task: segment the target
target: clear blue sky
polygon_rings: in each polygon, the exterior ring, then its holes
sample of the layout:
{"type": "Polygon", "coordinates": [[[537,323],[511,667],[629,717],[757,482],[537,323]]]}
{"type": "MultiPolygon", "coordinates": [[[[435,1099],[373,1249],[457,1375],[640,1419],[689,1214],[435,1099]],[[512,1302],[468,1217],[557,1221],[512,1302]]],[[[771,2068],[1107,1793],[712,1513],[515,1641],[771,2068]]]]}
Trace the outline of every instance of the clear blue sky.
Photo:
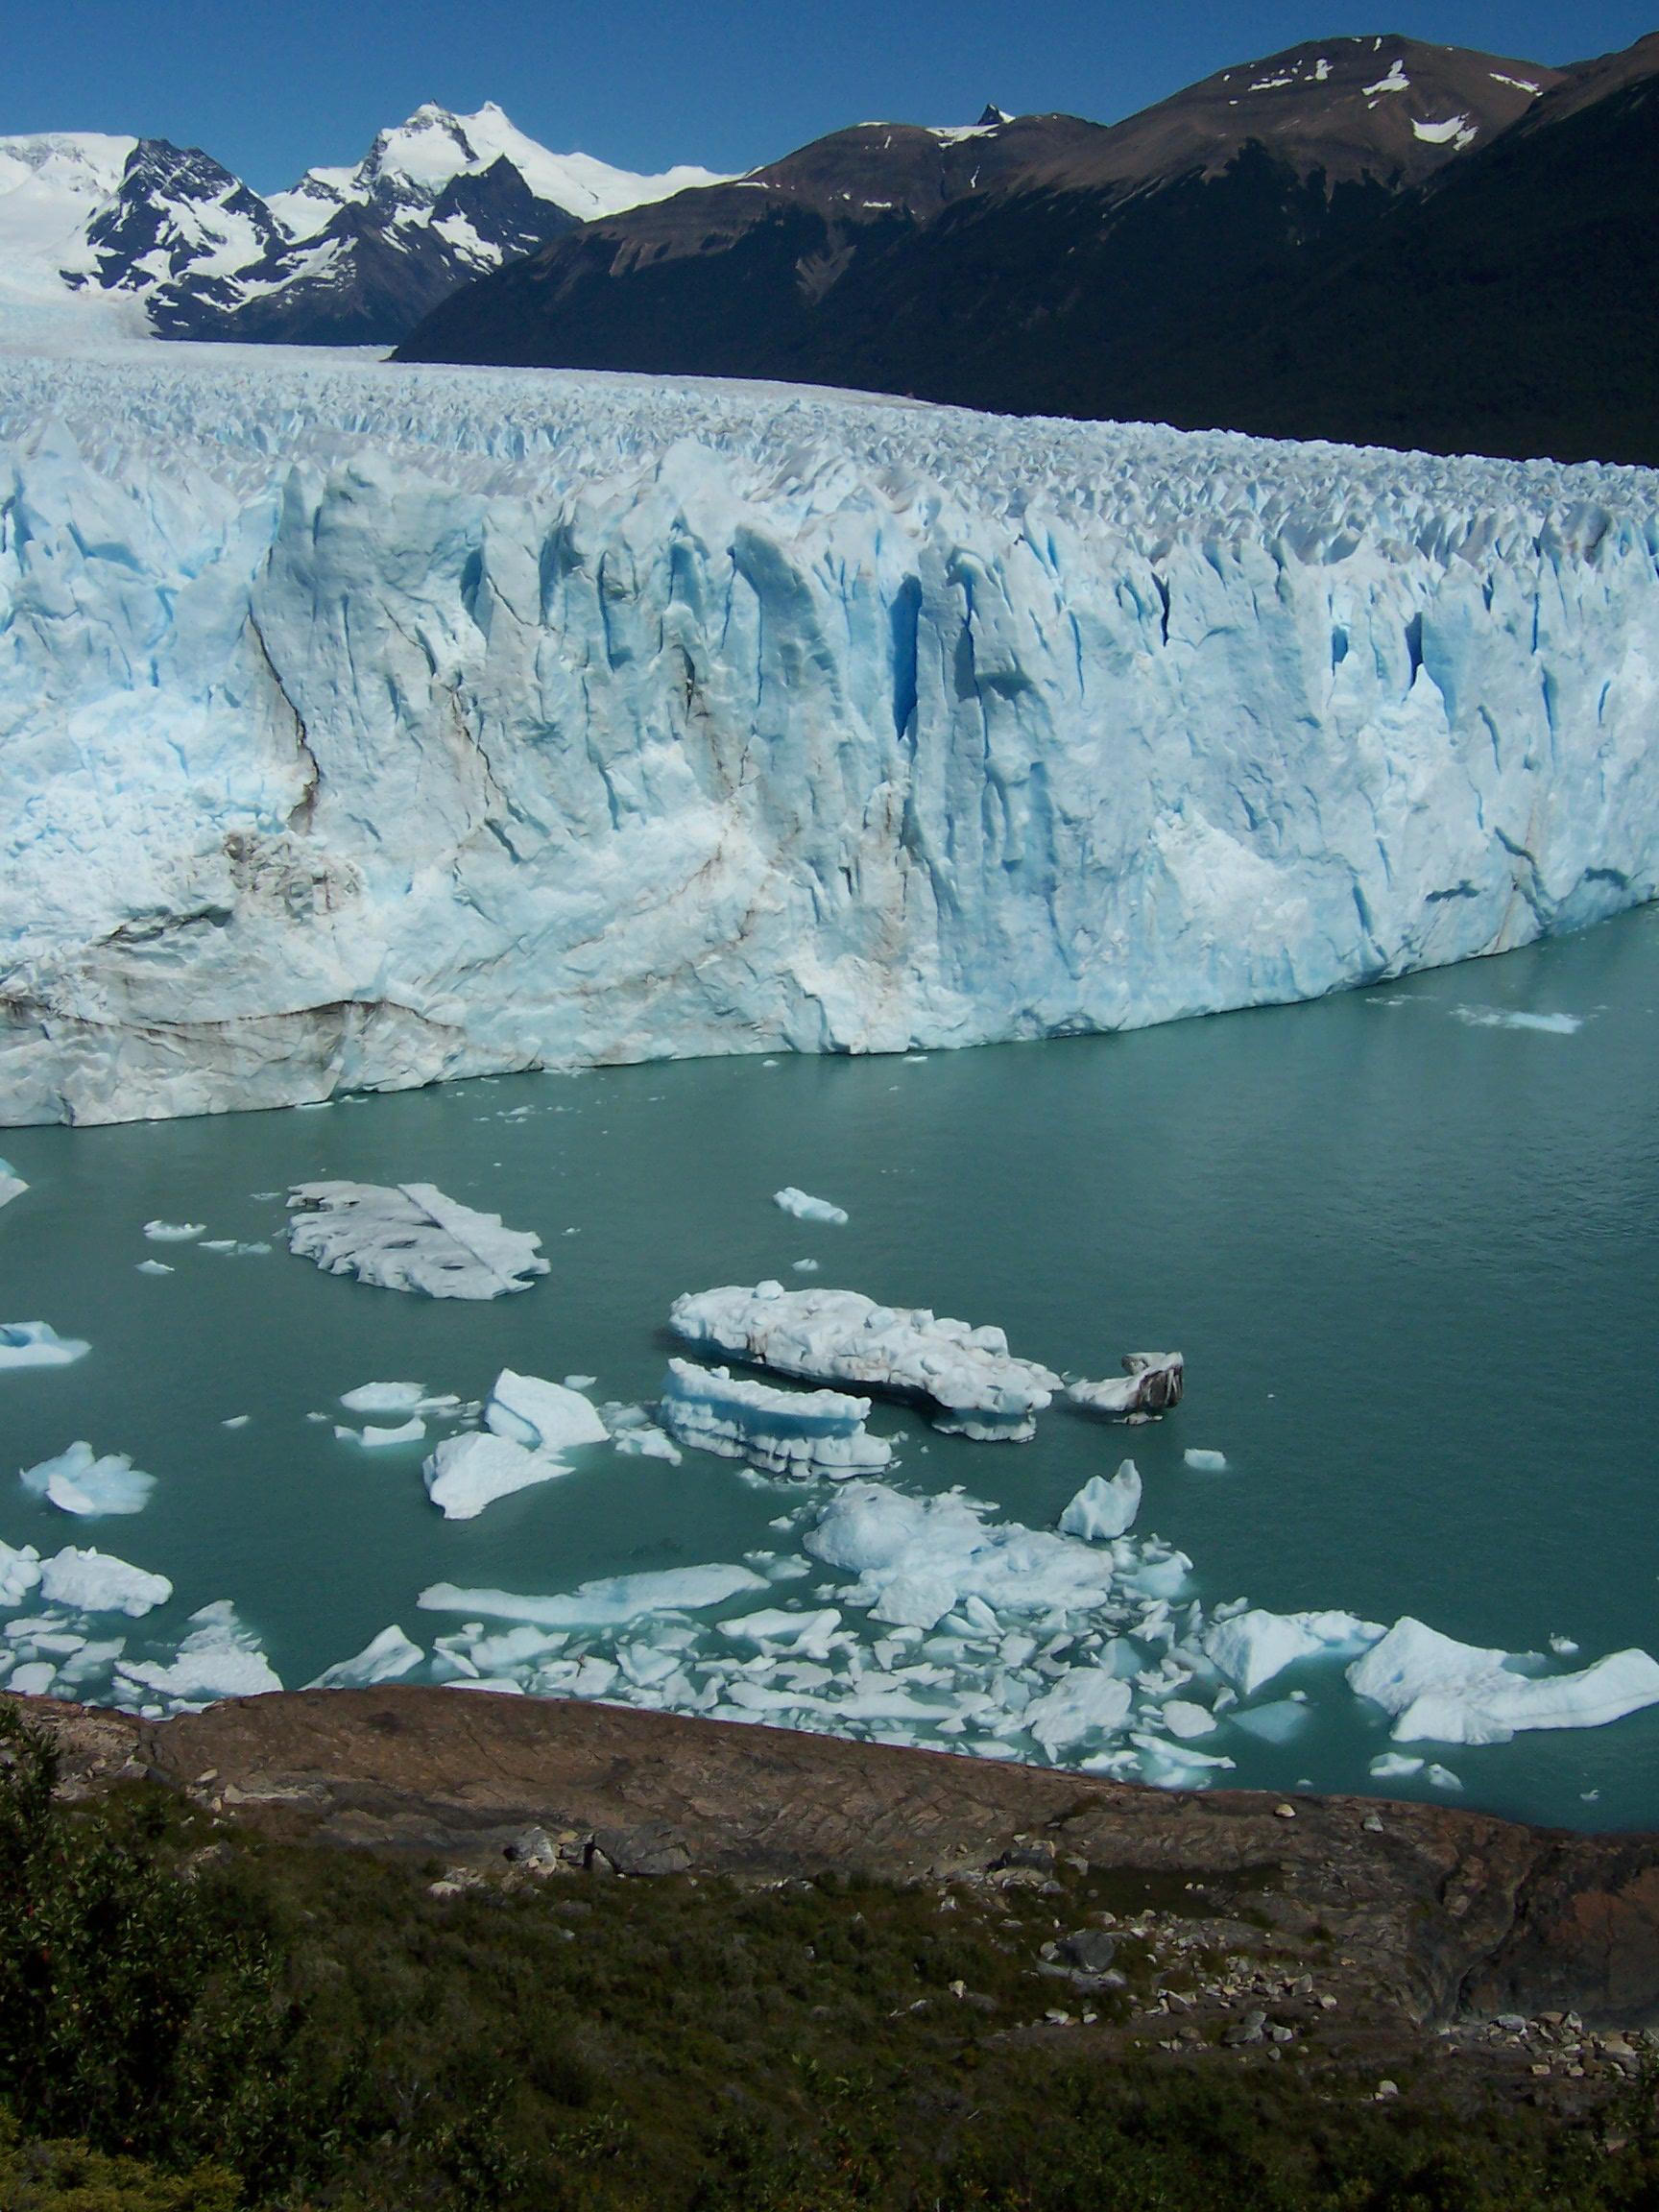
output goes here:
{"type": "Polygon", "coordinates": [[[1180,0],[19,0],[8,11],[0,88],[0,132],[79,128],[158,135],[205,148],[261,190],[283,185],[313,162],[355,161],[377,128],[429,99],[462,109],[496,99],[520,127],[560,152],[579,148],[628,167],[649,169],[685,159],[740,171],[850,121],[879,118],[943,123],[971,120],[988,99],[1019,112],[1065,109],[1111,122],[1224,65],[1318,36],[1384,31],[1557,63],[1621,47],[1659,25],[1659,0],[1377,0],[1377,15],[1355,14],[1344,0],[1234,7],[1180,0]]]}

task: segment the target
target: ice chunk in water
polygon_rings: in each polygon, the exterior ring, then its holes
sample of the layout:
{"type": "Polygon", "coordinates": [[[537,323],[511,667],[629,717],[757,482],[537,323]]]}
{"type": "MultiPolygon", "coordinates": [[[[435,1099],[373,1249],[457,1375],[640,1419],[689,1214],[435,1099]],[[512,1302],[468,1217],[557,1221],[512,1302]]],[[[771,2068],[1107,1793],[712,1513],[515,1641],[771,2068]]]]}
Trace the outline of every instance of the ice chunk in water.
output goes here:
{"type": "Polygon", "coordinates": [[[494,1501],[568,1473],[567,1462],[554,1454],[533,1452],[502,1436],[475,1431],[446,1439],[426,1461],[422,1471],[428,1496],[448,1520],[473,1519],[494,1501]]]}
{"type": "Polygon", "coordinates": [[[1023,1717],[1025,1729],[1049,1755],[1094,1736],[1112,1733],[1121,1728],[1129,1715],[1133,1695],[1130,1685],[1102,1667],[1073,1667],[1061,1675],[1052,1688],[1026,1706],[1023,1717]]]}
{"type": "Polygon", "coordinates": [[[155,1477],[134,1468],[131,1457],[122,1454],[98,1457],[89,1443],[79,1441],[60,1454],[23,1472],[20,1478],[25,1489],[68,1513],[83,1517],[135,1514],[145,1507],[155,1487],[155,1477]]]}
{"type": "Polygon", "coordinates": [[[137,1263],[135,1271],[148,1276],[170,1276],[177,1271],[172,1265],[155,1259],[148,1259],[137,1263]]]}
{"type": "Polygon", "coordinates": [[[1181,1404],[1184,1387],[1184,1358],[1180,1352],[1164,1353],[1135,1353],[1123,1357],[1124,1380],[1076,1381],[1068,1387],[1067,1400],[1081,1410],[1115,1417],[1150,1416],[1167,1411],[1181,1404]]]}
{"type": "Polygon", "coordinates": [[[13,1548],[0,1541],[0,1609],[17,1606],[39,1583],[41,1571],[38,1553],[34,1547],[13,1548]]]}
{"type": "Polygon", "coordinates": [[[424,1384],[417,1382],[372,1382],[341,1395],[340,1403],[347,1410],[366,1415],[401,1413],[409,1416],[421,1408],[425,1396],[424,1384]]]}
{"type": "Polygon", "coordinates": [[[171,1663],[117,1663],[116,1681],[132,1691],[149,1693],[174,1706],[199,1706],[221,1699],[280,1692],[282,1685],[252,1632],[242,1623],[229,1600],[218,1600],[191,1614],[189,1629],[171,1663]]]}
{"type": "Polygon", "coordinates": [[[7,1161],[0,1159],[0,1209],[25,1192],[29,1187],[7,1161]]]}
{"type": "Polygon", "coordinates": [[[334,1434],[338,1439],[352,1441],[367,1450],[422,1442],[426,1434],[426,1424],[421,1418],[416,1416],[397,1426],[369,1424],[360,1430],[345,1425],[334,1425],[334,1434]]]}
{"type": "Polygon", "coordinates": [[[40,1563],[39,1589],[45,1601],[90,1613],[120,1612],[135,1619],[172,1599],[173,1587],[169,1579],[90,1548],[84,1550],[68,1547],[40,1563]]]}
{"type": "Polygon", "coordinates": [[[1198,1472],[1223,1472],[1228,1470],[1228,1461],[1224,1454],[1215,1450],[1189,1448],[1183,1454],[1184,1463],[1189,1469],[1198,1472]]]}
{"type": "Polygon", "coordinates": [[[827,1225],[847,1225],[849,1218],[847,1212],[834,1204],[813,1196],[794,1187],[787,1187],[774,1193],[774,1202],[780,1209],[801,1220],[827,1225]]]}
{"type": "Polygon", "coordinates": [[[1201,1650],[1246,1697],[1294,1662],[1321,1654],[1333,1654],[1382,1637],[1382,1624],[1363,1623],[1351,1614],[1332,1611],[1278,1615],[1259,1608],[1213,1621],[1201,1640],[1201,1650]]]}
{"type": "Polygon", "coordinates": [[[1142,1480],[1133,1459],[1124,1459],[1113,1478],[1094,1477],[1074,1497],[1061,1515],[1059,1526],[1061,1532],[1090,1542],[1111,1541],[1124,1534],[1134,1525],[1142,1498],[1142,1480]]]}
{"type": "Polygon", "coordinates": [[[587,1444],[606,1442],[609,1433],[594,1406],[578,1391],[565,1385],[504,1369],[496,1380],[485,1410],[485,1424],[495,1434],[531,1451],[557,1454],[587,1444]]]}
{"type": "Polygon", "coordinates": [[[159,1218],[145,1223],[143,1234],[155,1241],[187,1241],[202,1238],[205,1233],[205,1224],[194,1223],[172,1223],[159,1218]]]}
{"type": "Polygon", "coordinates": [[[1659,1702],[1659,1662],[1635,1647],[1616,1653],[1576,1673],[1542,1677],[1516,1671],[1519,1662],[1504,1651],[1465,1645],[1406,1616],[1347,1671],[1351,1687],[1396,1718],[1391,1733],[1398,1742],[1428,1741],[1474,1745],[1505,1743],[1517,1732],[1539,1729],[1599,1726],[1659,1702]]]}
{"type": "Polygon", "coordinates": [[[786,1646],[793,1654],[806,1658],[822,1658],[828,1654],[831,1638],[839,1628],[842,1617],[838,1607],[805,1612],[767,1609],[720,1623],[721,1633],[729,1639],[765,1645],[786,1646]]]}
{"type": "Polygon", "coordinates": [[[543,1597],[520,1596],[492,1589],[465,1589],[444,1582],[421,1592],[418,1602],[423,1609],[473,1614],[563,1627],[613,1624],[661,1611],[700,1611],[769,1587],[764,1578],[738,1565],[713,1564],[597,1579],[580,1585],[574,1594],[543,1597]]]}
{"type": "Polygon", "coordinates": [[[484,1300],[529,1288],[534,1278],[549,1271],[535,1235],[506,1230],[498,1216],[463,1207],[427,1183],[388,1187],[339,1180],[295,1185],[288,1202],[297,1214],[287,1228],[290,1248],[330,1273],[352,1273],[363,1283],[442,1298],[484,1300]]]}
{"type": "Polygon", "coordinates": [[[1189,1700],[1169,1699],[1160,1707],[1160,1721],[1177,1739],[1187,1740],[1214,1733],[1218,1725],[1214,1716],[1206,1708],[1189,1700]]]}
{"type": "Polygon", "coordinates": [[[21,1664],[15,1668],[6,1681],[6,1688],[9,1693],[30,1696],[44,1696],[50,1695],[57,1676],[57,1667],[48,1660],[21,1664]]]}
{"type": "Polygon", "coordinates": [[[40,1320],[0,1324],[0,1371],[14,1368],[53,1366],[67,1364],[83,1357],[90,1347],[85,1340],[61,1338],[50,1325],[40,1320]]]}
{"type": "Polygon", "coordinates": [[[1380,1780],[1401,1780],[1410,1778],[1422,1772],[1426,1762],[1421,1758],[1393,1752],[1380,1754],[1370,1762],[1368,1771],[1371,1777],[1380,1780]]]}
{"type": "Polygon", "coordinates": [[[864,1426],[871,1409],[871,1401],[828,1390],[787,1391],[734,1377],[724,1367],[707,1369],[675,1358],[669,1361],[659,1412],[662,1425],[684,1445],[746,1461],[771,1474],[806,1477],[823,1474],[838,1479],[885,1469],[893,1458],[890,1443],[869,1434],[864,1426]]]}
{"type": "Polygon", "coordinates": [[[1010,1355],[1002,1331],[937,1317],[927,1310],[886,1308],[855,1292],[813,1288],[787,1292],[774,1280],[751,1287],[730,1286],[678,1298],[671,1309],[670,1323],[686,1339],[783,1373],[831,1384],[850,1382],[928,1400],[938,1408],[934,1425],[948,1431],[988,1439],[1025,1440],[1035,1432],[1035,1415],[1049,1404],[1061,1379],[1047,1369],[1010,1355]]]}
{"type": "Polygon", "coordinates": [[[406,1676],[423,1661],[423,1650],[410,1640],[397,1624],[383,1629],[355,1656],[328,1667],[307,1688],[363,1688],[406,1676]]]}

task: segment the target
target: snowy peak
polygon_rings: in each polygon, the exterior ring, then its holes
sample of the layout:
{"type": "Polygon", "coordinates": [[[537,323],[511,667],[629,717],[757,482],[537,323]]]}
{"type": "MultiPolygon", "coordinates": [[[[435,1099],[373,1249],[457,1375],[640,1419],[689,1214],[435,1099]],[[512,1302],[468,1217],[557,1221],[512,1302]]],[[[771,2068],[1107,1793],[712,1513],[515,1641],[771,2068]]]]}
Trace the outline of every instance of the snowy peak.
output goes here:
{"type": "Polygon", "coordinates": [[[6,296],[48,299],[61,295],[63,269],[84,276],[94,266],[85,234],[90,220],[111,201],[137,142],[134,138],[94,133],[55,133],[0,137],[0,289],[6,296]]]}

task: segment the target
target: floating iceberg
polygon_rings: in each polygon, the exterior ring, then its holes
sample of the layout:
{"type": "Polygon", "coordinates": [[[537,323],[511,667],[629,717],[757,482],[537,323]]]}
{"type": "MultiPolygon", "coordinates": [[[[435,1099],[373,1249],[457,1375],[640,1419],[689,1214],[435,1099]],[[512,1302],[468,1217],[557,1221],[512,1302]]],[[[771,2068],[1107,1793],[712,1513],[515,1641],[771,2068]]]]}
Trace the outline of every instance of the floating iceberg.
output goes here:
{"type": "Polygon", "coordinates": [[[200,1238],[205,1235],[205,1225],[198,1223],[173,1223],[160,1219],[153,1219],[144,1225],[144,1235],[154,1241],[187,1241],[200,1238]]]}
{"type": "Polygon", "coordinates": [[[86,1613],[119,1612],[135,1619],[171,1599],[174,1587],[165,1576],[141,1570],[118,1558],[91,1549],[82,1550],[70,1547],[40,1562],[39,1588],[44,1600],[86,1613]]]}
{"type": "Polygon", "coordinates": [[[16,1549],[0,1541],[0,1608],[9,1609],[21,1603],[40,1584],[41,1567],[38,1552],[32,1545],[16,1549]]]}
{"type": "Polygon", "coordinates": [[[1094,1477],[1075,1495],[1060,1516],[1060,1532],[1090,1542],[1105,1542],[1120,1537],[1134,1525],[1142,1500],[1142,1480],[1133,1459],[1124,1459],[1113,1478],[1094,1477]]]}
{"type": "Polygon", "coordinates": [[[217,1700],[279,1692],[284,1687],[259,1647],[256,1637],[242,1623],[229,1600],[218,1600],[190,1615],[191,1626],[168,1663],[118,1662],[114,1671],[116,1684],[130,1693],[158,1699],[172,1709],[194,1709],[217,1700]]]}
{"type": "Polygon", "coordinates": [[[1432,1742],[1475,1745],[1505,1743],[1520,1731],[1599,1726],[1659,1702],[1659,1661],[1634,1647],[1613,1654],[1579,1672],[1550,1676],[1516,1671],[1529,1660],[1461,1643],[1406,1616],[1347,1671],[1350,1687],[1394,1717],[1393,1737],[1397,1742],[1432,1742]]]}
{"type": "Polygon", "coordinates": [[[494,1501],[568,1473],[568,1463],[556,1455],[534,1452],[502,1436],[475,1431],[444,1440],[426,1461],[422,1471],[428,1496],[448,1520],[473,1519],[494,1501]]]}
{"type": "Polygon", "coordinates": [[[560,1454],[586,1444],[606,1442],[609,1432],[590,1400],[572,1387],[504,1368],[496,1380],[485,1408],[484,1420],[491,1432],[534,1452],[560,1454]]]}
{"type": "Polygon", "coordinates": [[[924,1400],[937,1408],[933,1425],[947,1431],[988,1439],[1024,1440],[1034,1434],[1036,1414],[1050,1404],[1061,1379],[1046,1368],[1010,1355],[1002,1330],[935,1317],[929,1310],[886,1308],[858,1293],[830,1289],[785,1290],[774,1280],[750,1288],[731,1286],[680,1297],[671,1308],[670,1324],[687,1340],[788,1374],[827,1383],[850,1382],[924,1400]]]}
{"type": "Polygon", "coordinates": [[[1121,1363],[1126,1373],[1123,1380],[1073,1382],[1067,1389],[1068,1402],[1084,1411],[1119,1418],[1147,1417],[1168,1411],[1181,1404],[1184,1388],[1184,1358],[1180,1352],[1168,1353],[1138,1353],[1126,1355],[1121,1363]]]}
{"type": "Polygon", "coordinates": [[[584,373],[466,372],[175,347],[165,359],[0,361],[0,456],[24,529],[0,546],[9,653],[0,674],[0,964],[22,980],[0,1023],[0,1120],[94,1120],[277,1104],[498,1070],[748,1049],[877,1050],[1110,1029],[1331,990],[1502,949],[1650,900],[1659,888],[1659,787],[1647,768],[1659,617],[1651,472],[1358,451],[1131,425],[1022,420],[789,389],[584,373]]]}
{"type": "Polygon", "coordinates": [[[745,1461],[773,1475],[807,1477],[825,1474],[836,1479],[880,1471],[892,1462],[892,1445],[866,1432],[871,1401],[828,1390],[788,1391],[735,1378],[724,1367],[707,1369],[675,1358],[669,1361],[658,1415],[663,1427],[683,1445],[745,1461]]]}
{"type": "Polygon", "coordinates": [[[396,1623],[381,1631],[354,1657],[326,1668],[307,1688],[365,1688],[409,1675],[424,1661],[424,1652],[396,1623]]]}
{"type": "Polygon", "coordinates": [[[20,1479],[26,1490],[72,1515],[86,1517],[137,1514],[146,1506],[155,1487],[155,1477],[134,1468],[130,1456],[123,1455],[97,1455],[88,1442],[79,1441],[60,1454],[23,1472],[20,1479]]]}
{"type": "Polygon", "coordinates": [[[0,1159],[0,1209],[25,1192],[29,1187],[6,1159],[0,1159]]]}
{"type": "Polygon", "coordinates": [[[1217,1450],[1199,1448],[1188,1448],[1183,1455],[1184,1463],[1190,1470],[1206,1473],[1228,1472],[1229,1463],[1224,1454],[1217,1450]]]}
{"type": "Polygon", "coordinates": [[[1583,1026],[1583,1018],[1562,1013],[1533,1013],[1475,1006],[1459,1006],[1453,1011],[1466,1025],[1483,1028],[1497,1028],[1557,1035],[1573,1035],[1583,1026]]]}
{"type": "Polygon", "coordinates": [[[86,1340],[61,1338],[50,1325],[39,1321],[0,1324],[0,1370],[64,1365],[80,1358],[89,1350],[86,1340]]]}
{"type": "Polygon", "coordinates": [[[347,1410],[366,1415],[401,1413],[407,1417],[421,1409],[426,1396],[424,1385],[418,1382],[374,1382],[356,1387],[341,1396],[340,1403],[347,1410]]]}
{"type": "Polygon", "coordinates": [[[1023,1712],[1024,1728],[1050,1756],[1094,1737],[1117,1732],[1128,1719],[1134,1698],[1130,1684],[1098,1666],[1069,1669],[1049,1691],[1028,1703],[1023,1712]]]}
{"type": "Polygon", "coordinates": [[[373,1450],[388,1447],[399,1447],[424,1441],[427,1432],[424,1420],[418,1416],[413,1416],[402,1423],[395,1425],[370,1424],[361,1429],[340,1424],[335,1425],[334,1433],[337,1438],[356,1443],[362,1448],[373,1450]]]}
{"type": "Polygon", "coordinates": [[[874,1620],[929,1629],[965,1600],[979,1599],[994,1625],[999,1611],[1021,1614],[1100,1604],[1113,1587],[1115,1559],[1091,1546],[1013,1524],[986,1525],[986,1509],[955,1494],[911,1499],[881,1483],[849,1484],[829,1502],[804,1543],[810,1555],[857,1577],[845,1601],[871,1608],[874,1620]]]}
{"type": "Polygon", "coordinates": [[[1339,1654],[1375,1642],[1384,1634],[1382,1624],[1365,1623],[1343,1611],[1312,1611],[1282,1615],[1260,1609],[1246,1609],[1213,1619],[1200,1647],[1213,1665],[1246,1697],[1291,1665],[1308,1658],[1339,1654]]]}
{"type": "Polygon", "coordinates": [[[492,1589],[464,1589],[445,1582],[422,1591],[418,1601],[423,1609],[473,1614],[559,1627],[620,1623],[664,1611],[701,1611],[724,1603],[740,1595],[766,1590],[765,1578],[736,1565],[709,1565],[602,1578],[582,1584],[573,1594],[548,1597],[518,1596],[492,1589]]]}
{"type": "Polygon", "coordinates": [[[506,1230],[497,1215],[479,1213],[452,1201],[429,1183],[390,1187],[329,1180],[295,1186],[288,1203],[297,1212],[287,1230],[290,1248],[330,1273],[350,1273],[366,1284],[444,1298],[485,1300],[531,1287],[532,1279],[549,1272],[536,1235],[506,1230]]]}
{"type": "Polygon", "coordinates": [[[847,1212],[831,1203],[810,1195],[795,1187],[787,1187],[774,1193],[774,1202],[780,1209],[804,1221],[828,1225],[846,1225],[850,1219],[847,1212]]]}

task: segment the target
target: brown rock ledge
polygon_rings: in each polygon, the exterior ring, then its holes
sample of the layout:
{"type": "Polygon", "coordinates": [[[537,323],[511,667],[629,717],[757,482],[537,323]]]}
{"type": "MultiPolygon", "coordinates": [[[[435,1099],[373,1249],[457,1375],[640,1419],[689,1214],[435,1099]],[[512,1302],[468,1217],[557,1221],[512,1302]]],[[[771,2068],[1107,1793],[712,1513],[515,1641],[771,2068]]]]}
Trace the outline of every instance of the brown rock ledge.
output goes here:
{"type": "Polygon", "coordinates": [[[153,1777],[222,1815],[281,1839],[493,1863],[529,1825],[580,1843],[621,1874],[709,1873],[760,1881],[856,1872],[898,1881],[985,1878],[1012,1856],[1012,1879],[1040,1880],[1048,1856],[1168,1884],[1214,1894],[1220,1941],[1247,1892],[1280,1946],[1319,1958],[1322,1980],[1372,2019],[1431,2024],[1500,2014],[1577,2013],[1591,2029],[1659,2025],[1659,1836],[1587,1836],[1533,1829],[1464,1810],[1358,1798],[1174,1792],[1031,1767],[609,1706],[394,1685],[367,1691],[303,1692],[232,1701],[156,1725],[113,1712],[22,1697],[8,1701],[59,1737],[66,1789],[89,1795],[118,1778],[153,1777]]]}

